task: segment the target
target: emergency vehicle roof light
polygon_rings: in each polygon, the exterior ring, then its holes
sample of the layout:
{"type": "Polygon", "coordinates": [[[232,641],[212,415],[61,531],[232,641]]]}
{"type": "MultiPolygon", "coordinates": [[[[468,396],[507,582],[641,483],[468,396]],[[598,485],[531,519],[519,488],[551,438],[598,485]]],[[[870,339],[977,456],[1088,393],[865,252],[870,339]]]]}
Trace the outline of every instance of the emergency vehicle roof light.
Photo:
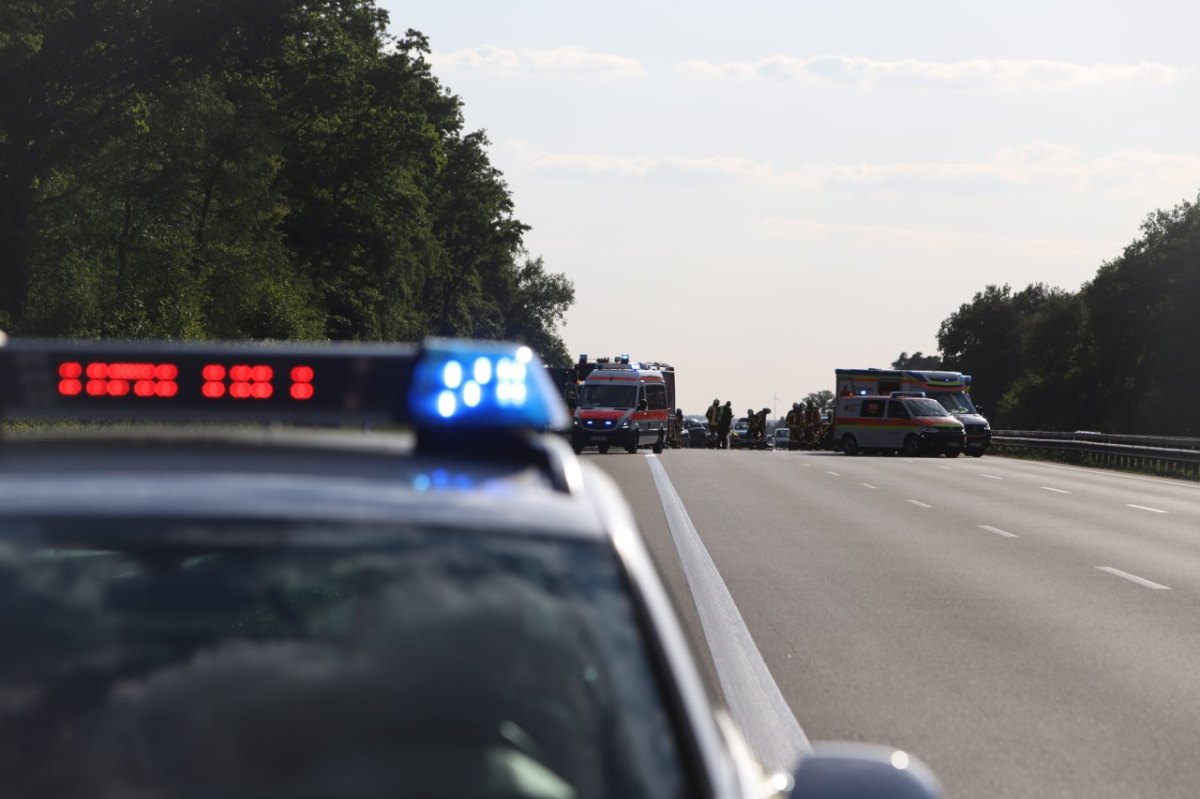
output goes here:
{"type": "Polygon", "coordinates": [[[19,418],[246,421],[345,425],[408,424],[418,431],[505,430],[565,428],[569,420],[561,399],[540,363],[528,348],[513,344],[432,339],[420,347],[406,344],[314,344],[126,342],[0,339],[0,417],[19,418]]]}
{"type": "Polygon", "coordinates": [[[570,423],[560,394],[554,388],[544,367],[527,346],[455,340],[432,340],[426,342],[415,369],[409,395],[409,404],[415,424],[421,428],[512,428],[563,429],[570,423]]]}

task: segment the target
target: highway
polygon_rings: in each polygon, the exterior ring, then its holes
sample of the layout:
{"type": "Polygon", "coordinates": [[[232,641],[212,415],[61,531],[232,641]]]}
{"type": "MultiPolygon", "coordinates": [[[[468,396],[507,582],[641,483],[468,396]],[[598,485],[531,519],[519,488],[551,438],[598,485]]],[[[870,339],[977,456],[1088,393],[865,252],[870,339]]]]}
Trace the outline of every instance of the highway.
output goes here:
{"type": "Polygon", "coordinates": [[[1200,790],[1200,484],[996,457],[958,458],[849,457],[833,453],[673,450],[660,455],[585,455],[615,478],[625,492],[716,690],[722,690],[721,631],[705,632],[702,603],[673,536],[653,462],[661,465],[783,697],[808,739],[870,741],[896,745],[923,757],[939,775],[949,797],[1196,797],[1200,790]]]}

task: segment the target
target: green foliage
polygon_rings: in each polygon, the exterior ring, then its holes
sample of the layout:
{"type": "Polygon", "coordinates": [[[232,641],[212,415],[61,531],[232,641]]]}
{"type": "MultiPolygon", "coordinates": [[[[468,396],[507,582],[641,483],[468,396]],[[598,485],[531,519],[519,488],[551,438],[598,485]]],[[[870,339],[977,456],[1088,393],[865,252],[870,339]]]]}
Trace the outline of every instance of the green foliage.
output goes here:
{"type": "Polygon", "coordinates": [[[938,370],[942,368],[942,357],[937,354],[925,355],[919,351],[914,352],[910,355],[906,352],[902,351],[898,357],[891,364],[891,369],[906,370],[938,370]]]}
{"type": "Polygon", "coordinates": [[[834,401],[834,393],[830,390],[823,389],[819,391],[809,393],[804,399],[804,403],[812,402],[818,410],[823,409],[828,405],[834,401]]]}
{"type": "Polygon", "coordinates": [[[371,0],[192,0],[11,0],[0,8],[0,261],[0,322],[18,334],[91,337],[411,339],[430,334],[520,338],[555,362],[567,357],[556,328],[573,299],[571,282],[527,256],[507,185],[488,159],[486,135],[463,130],[461,103],[430,73],[428,39],[413,30],[397,41],[386,35],[387,17],[371,0]]]}
{"type": "Polygon", "coordinates": [[[1195,324],[1195,310],[1200,304],[1200,204],[1185,202],[1172,209],[1151,213],[1142,225],[1141,234],[1119,257],[1103,265],[1092,280],[1076,294],[1035,284],[1016,294],[1008,287],[989,286],[942,323],[938,338],[947,366],[974,374],[973,397],[994,409],[993,427],[1056,430],[1088,429],[1112,433],[1200,436],[1200,421],[1186,400],[1200,391],[1200,374],[1192,367],[1200,347],[1200,327],[1195,324]]]}

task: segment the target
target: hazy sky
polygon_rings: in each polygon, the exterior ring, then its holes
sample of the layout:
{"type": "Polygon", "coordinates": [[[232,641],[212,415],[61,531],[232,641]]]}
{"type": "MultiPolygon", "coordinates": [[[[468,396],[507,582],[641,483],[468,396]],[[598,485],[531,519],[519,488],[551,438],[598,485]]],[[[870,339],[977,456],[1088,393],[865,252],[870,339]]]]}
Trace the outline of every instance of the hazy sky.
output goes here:
{"type": "Polygon", "coordinates": [[[573,280],[578,297],[561,331],[572,353],[618,354],[675,364],[683,410],[698,413],[715,397],[732,400],[736,411],[775,405],[780,412],[812,390],[832,389],[835,367],[888,366],[901,351],[934,352],[938,324],[987,285],[1041,282],[1075,291],[1136,237],[1147,213],[1197,199],[1200,184],[1200,4],[1183,0],[946,2],[712,2],[424,0],[419,3],[382,0],[396,34],[413,27],[430,37],[435,75],[464,101],[468,128],[488,131],[493,164],[506,175],[530,253],[573,280]]]}

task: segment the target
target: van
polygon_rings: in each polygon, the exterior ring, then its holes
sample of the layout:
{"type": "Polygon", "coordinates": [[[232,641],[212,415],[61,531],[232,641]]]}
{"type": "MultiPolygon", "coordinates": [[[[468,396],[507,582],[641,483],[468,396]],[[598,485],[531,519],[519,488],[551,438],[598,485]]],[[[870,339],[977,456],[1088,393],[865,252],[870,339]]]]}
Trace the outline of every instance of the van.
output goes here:
{"type": "Polygon", "coordinates": [[[965,429],[963,423],[954,418],[938,401],[927,397],[897,395],[890,396],[844,396],[836,399],[833,423],[833,443],[849,456],[871,451],[898,451],[909,456],[944,454],[949,457],[957,457],[965,447],[965,429]]]}
{"type": "Polygon", "coordinates": [[[589,373],[577,392],[577,406],[574,413],[571,437],[572,447],[577,454],[594,445],[602,455],[613,445],[634,453],[641,447],[650,447],[655,454],[661,453],[667,439],[671,413],[668,386],[661,370],[640,368],[639,364],[617,363],[601,363],[589,373]]]}

